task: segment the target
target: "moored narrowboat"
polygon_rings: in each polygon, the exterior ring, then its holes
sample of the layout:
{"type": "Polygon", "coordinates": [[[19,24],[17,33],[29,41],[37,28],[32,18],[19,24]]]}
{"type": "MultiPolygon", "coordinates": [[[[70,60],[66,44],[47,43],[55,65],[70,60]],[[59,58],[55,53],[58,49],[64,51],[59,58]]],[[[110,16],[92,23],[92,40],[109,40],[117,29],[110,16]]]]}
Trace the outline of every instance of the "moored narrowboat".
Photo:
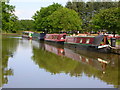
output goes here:
{"type": "Polygon", "coordinates": [[[46,34],[47,33],[38,33],[34,32],[32,37],[33,37],[34,40],[44,40],[44,38],[46,34]]]}
{"type": "Polygon", "coordinates": [[[23,30],[22,35],[23,38],[32,39],[32,36],[34,32],[30,31],[24,31],[23,30]]]}
{"type": "Polygon", "coordinates": [[[62,34],[46,34],[44,41],[45,40],[46,41],[53,42],[57,43],[64,44],[66,35],[66,33],[62,34]]]}
{"type": "Polygon", "coordinates": [[[107,53],[111,52],[111,46],[110,46],[106,35],[100,35],[98,36],[67,36],[65,42],[64,41],[65,45],[65,46],[77,48],[75,49],[85,49],[95,51],[103,52],[107,53]]]}

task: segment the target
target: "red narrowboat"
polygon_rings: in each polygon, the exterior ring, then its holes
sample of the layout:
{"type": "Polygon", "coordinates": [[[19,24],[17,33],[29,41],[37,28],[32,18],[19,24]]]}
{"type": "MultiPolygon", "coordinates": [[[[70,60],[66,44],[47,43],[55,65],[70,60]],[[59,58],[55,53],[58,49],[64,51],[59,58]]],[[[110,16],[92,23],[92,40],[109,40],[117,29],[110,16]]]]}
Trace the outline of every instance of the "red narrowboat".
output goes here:
{"type": "Polygon", "coordinates": [[[64,44],[66,35],[66,33],[62,34],[46,34],[45,39],[43,40],[53,42],[57,43],[64,44]]]}
{"type": "Polygon", "coordinates": [[[111,50],[111,45],[110,47],[109,43],[107,39],[107,36],[103,35],[98,35],[100,36],[67,36],[65,42],[64,41],[65,45],[66,46],[73,47],[78,49],[82,49],[93,50],[101,52],[110,52],[111,50]]]}

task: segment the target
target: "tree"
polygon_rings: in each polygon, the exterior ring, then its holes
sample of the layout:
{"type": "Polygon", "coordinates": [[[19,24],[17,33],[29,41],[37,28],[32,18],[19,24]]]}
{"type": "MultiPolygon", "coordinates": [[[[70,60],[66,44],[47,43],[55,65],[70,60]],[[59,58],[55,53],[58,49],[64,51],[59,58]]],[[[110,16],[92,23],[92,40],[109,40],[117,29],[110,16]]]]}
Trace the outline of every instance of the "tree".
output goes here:
{"type": "Polygon", "coordinates": [[[34,19],[35,27],[38,31],[42,31],[50,29],[50,27],[48,27],[48,24],[47,17],[57,10],[58,9],[63,7],[59,4],[57,3],[55,3],[47,7],[42,7],[38,12],[37,10],[35,14],[32,18],[34,19]]]}
{"type": "Polygon", "coordinates": [[[118,7],[118,2],[106,2],[102,1],[104,2],[100,1],[102,2],[98,2],[94,0],[93,0],[90,2],[91,1],[87,2],[83,2],[82,0],[73,0],[72,2],[68,1],[70,2],[67,2],[66,7],[70,9],[72,9],[78,12],[80,17],[83,19],[82,29],[85,30],[89,30],[93,29],[89,26],[91,26],[91,22],[92,16],[93,18],[95,14],[98,13],[99,13],[100,10],[105,9],[116,7],[118,7]]]}
{"type": "Polygon", "coordinates": [[[15,7],[15,6],[10,5],[4,2],[2,2],[2,31],[7,32],[15,32],[15,28],[14,27],[16,26],[17,16],[16,17],[14,13],[15,9],[14,11],[15,7]]]}
{"type": "Polygon", "coordinates": [[[118,20],[120,17],[119,8],[111,8],[109,9],[101,10],[97,15],[96,13],[95,17],[93,17],[92,22],[95,28],[100,29],[107,29],[105,30],[110,31],[114,32],[115,35],[115,32],[118,32],[120,27],[120,21],[118,20]]]}
{"type": "Polygon", "coordinates": [[[38,10],[33,17],[35,24],[37,30],[46,30],[50,32],[54,32],[65,31],[77,30],[81,30],[81,24],[82,22],[79,16],[78,17],[78,13],[73,10],[67,9],[68,8],[63,8],[60,4],[54,3],[54,4],[44,8],[41,8],[39,12],[38,10]]]}
{"type": "Polygon", "coordinates": [[[47,19],[49,23],[50,28],[51,26],[52,32],[66,31],[65,32],[67,31],[80,30],[81,30],[81,27],[82,21],[78,15],[78,13],[73,10],[71,10],[67,8],[62,8],[56,11],[51,15],[47,18],[47,19]]]}
{"type": "Polygon", "coordinates": [[[17,26],[15,28],[18,30],[29,30],[27,31],[32,30],[36,30],[34,28],[34,24],[33,20],[18,20],[17,22],[17,26]]]}

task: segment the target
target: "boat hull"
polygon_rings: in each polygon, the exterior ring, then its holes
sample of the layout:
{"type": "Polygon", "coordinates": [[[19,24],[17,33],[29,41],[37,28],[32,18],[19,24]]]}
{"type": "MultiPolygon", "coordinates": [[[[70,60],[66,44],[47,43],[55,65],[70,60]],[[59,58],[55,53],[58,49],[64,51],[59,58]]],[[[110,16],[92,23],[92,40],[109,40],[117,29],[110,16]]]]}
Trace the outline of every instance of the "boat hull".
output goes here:
{"type": "Polygon", "coordinates": [[[64,44],[64,41],[55,41],[49,40],[45,40],[45,42],[50,42],[58,44],[64,44]]]}
{"type": "Polygon", "coordinates": [[[76,50],[86,50],[98,52],[105,53],[111,53],[111,48],[110,47],[98,48],[98,46],[87,45],[83,44],[74,44],[66,43],[63,45],[67,48],[72,48],[76,50]]]}

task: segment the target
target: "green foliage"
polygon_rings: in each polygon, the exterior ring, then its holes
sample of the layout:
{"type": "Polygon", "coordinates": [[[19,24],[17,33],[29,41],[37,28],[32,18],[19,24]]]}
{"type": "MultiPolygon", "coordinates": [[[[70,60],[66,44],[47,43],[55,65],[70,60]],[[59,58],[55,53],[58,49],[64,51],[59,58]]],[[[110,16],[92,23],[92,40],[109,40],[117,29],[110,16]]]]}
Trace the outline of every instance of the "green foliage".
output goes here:
{"type": "Polygon", "coordinates": [[[41,49],[33,48],[33,54],[34,52],[33,59],[36,64],[39,64],[37,65],[41,68],[47,69],[45,70],[53,74],[55,74],[63,72],[67,73],[65,74],[69,73],[69,72],[74,70],[76,66],[77,65],[79,64],[75,61],[71,60],[68,58],[61,57],[56,55],[56,54],[51,53],[47,51],[45,51],[41,49]]]}
{"type": "Polygon", "coordinates": [[[48,22],[47,17],[53,13],[55,11],[60,8],[62,8],[62,6],[60,4],[56,3],[53,4],[47,7],[42,7],[39,12],[38,10],[32,18],[34,19],[35,27],[38,31],[43,31],[47,29],[49,29],[49,27],[47,25],[48,22]]]}
{"type": "Polygon", "coordinates": [[[90,2],[82,2],[84,1],[79,2],[79,0],[78,1],[74,0],[72,1],[74,2],[69,2],[71,1],[67,2],[66,7],[70,9],[72,9],[78,12],[78,13],[81,17],[83,20],[82,29],[91,31],[92,29],[91,25],[92,23],[91,24],[92,16],[93,18],[95,14],[99,13],[100,10],[105,9],[116,7],[118,7],[118,2],[94,2],[96,1],[90,2]]]}
{"type": "Polygon", "coordinates": [[[120,18],[120,16],[119,9],[117,8],[111,8],[109,9],[101,10],[97,15],[96,13],[95,17],[93,17],[92,23],[94,24],[95,28],[104,29],[106,29],[108,31],[117,31],[115,32],[119,31],[120,26],[120,22],[119,22],[118,18],[120,18]]]}
{"type": "Polygon", "coordinates": [[[18,40],[14,38],[6,38],[6,36],[3,36],[2,39],[2,48],[3,46],[2,51],[2,58],[1,56],[2,60],[0,60],[0,63],[3,65],[0,67],[0,71],[1,69],[3,70],[1,71],[0,72],[2,76],[1,75],[0,77],[0,81],[3,80],[2,81],[2,83],[0,82],[0,88],[1,87],[5,84],[9,83],[8,82],[8,76],[14,75],[13,74],[13,70],[10,68],[8,68],[8,62],[10,57],[13,57],[13,54],[16,50],[18,44],[18,40]],[[2,79],[1,78],[2,77],[2,79]]]}
{"type": "Polygon", "coordinates": [[[77,30],[81,30],[81,23],[82,23],[80,18],[77,13],[73,10],[68,9],[63,7],[59,4],[55,3],[57,4],[53,3],[55,4],[49,6],[45,8],[41,8],[39,12],[38,10],[33,17],[35,24],[37,30],[41,30],[51,32],[55,32],[66,31],[77,30]]]}
{"type": "Polygon", "coordinates": [[[49,26],[53,28],[52,29],[53,31],[51,32],[58,32],[62,30],[63,31],[68,31],[77,30],[81,30],[81,26],[82,22],[79,16],[78,17],[78,13],[73,10],[71,10],[66,8],[62,8],[56,11],[51,15],[47,18],[49,22],[49,26]]]}
{"type": "Polygon", "coordinates": [[[16,26],[17,16],[15,16],[14,12],[15,10],[14,11],[15,7],[15,6],[10,5],[5,3],[6,2],[2,2],[2,30],[5,32],[14,32],[15,30],[14,26],[16,26]]]}
{"type": "Polygon", "coordinates": [[[18,20],[17,22],[17,26],[15,28],[18,30],[25,30],[29,31],[30,30],[34,30],[34,24],[33,20],[18,20]]]}
{"type": "MultiPolygon", "coordinates": [[[[77,77],[81,77],[83,73],[89,77],[92,77],[100,79],[102,81],[107,83],[111,85],[111,84],[115,86],[117,89],[118,85],[118,67],[119,55],[109,54],[111,55],[104,54],[100,54],[93,52],[91,53],[93,54],[87,54],[82,49],[82,52],[81,53],[77,53],[73,51],[71,49],[69,52],[69,56],[71,54],[73,57],[73,58],[68,58],[70,57],[64,56],[64,55],[68,55],[66,51],[63,56],[55,55],[57,54],[47,51],[47,48],[44,47],[44,45],[42,45],[43,47],[38,48],[34,47],[33,48],[33,57],[32,57],[34,62],[41,68],[45,69],[45,71],[50,72],[52,74],[57,74],[64,73],[68,75],[77,77]],[[106,63],[98,62],[97,59],[98,57],[104,60],[110,60],[111,63],[107,64],[105,69],[103,65],[106,63]],[[85,57],[82,59],[80,59],[76,57],[74,60],[74,55],[77,56],[85,57]],[[88,59],[90,59],[90,62],[84,62],[85,58],[87,58],[88,59]],[[101,72],[105,71],[105,73],[104,74],[101,72]],[[70,52],[73,52],[75,53],[73,55],[73,53],[70,52]]],[[[55,45],[54,48],[57,48],[55,45]]]]}

